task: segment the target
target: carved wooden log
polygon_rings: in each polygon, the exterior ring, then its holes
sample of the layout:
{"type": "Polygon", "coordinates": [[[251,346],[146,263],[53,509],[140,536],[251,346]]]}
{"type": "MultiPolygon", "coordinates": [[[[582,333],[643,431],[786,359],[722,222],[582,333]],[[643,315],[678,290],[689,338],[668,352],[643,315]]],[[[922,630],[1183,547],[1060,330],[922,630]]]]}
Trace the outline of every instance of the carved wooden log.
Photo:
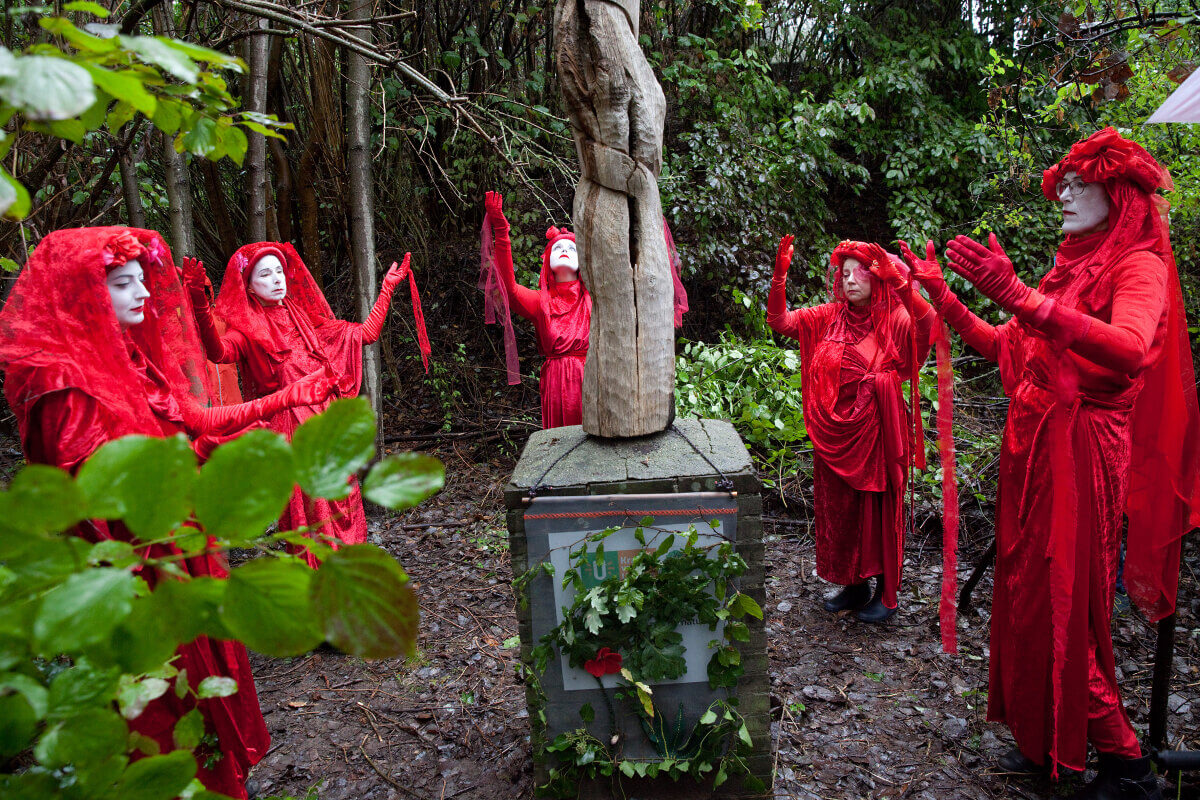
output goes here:
{"type": "Polygon", "coordinates": [[[572,125],[582,176],[575,192],[573,214],[581,274],[594,302],[583,388],[583,427],[587,433],[608,437],[637,437],[666,429],[674,417],[674,368],[673,293],[657,181],[660,170],[666,99],[637,41],[639,0],[559,0],[555,13],[557,72],[572,125]]]}

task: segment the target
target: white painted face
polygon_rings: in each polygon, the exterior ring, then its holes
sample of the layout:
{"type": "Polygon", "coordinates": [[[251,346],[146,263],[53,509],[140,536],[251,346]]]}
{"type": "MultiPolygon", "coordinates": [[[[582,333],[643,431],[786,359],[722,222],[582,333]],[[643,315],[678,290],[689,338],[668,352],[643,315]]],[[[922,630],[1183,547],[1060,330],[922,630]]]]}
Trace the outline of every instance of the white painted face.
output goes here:
{"type": "Polygon", "coordinates": [[[568,239],[560,239],[551,246],[550,265],[556,282],[571,282],[578,279],[578,263],[576,242],[568,239]]]}
{"type": "Polygon", "coordinates": [[[261,300],[267,303],[280,303],[285,299],[287,292],[287,284],[283,265],[277,256],[268,254],[256,261],[252,268],[249,286],[252,292],[261,300]]]}
{"type": "Polygon", "coordinates": [[[1074,170],[1065,174],[1056,188],[1057,195],[1062,205],[1063,218],[1062,231],[1066,234],[1083,234],[1092,232],[1107,224],[1111,205],[1106,189],[1100,184],[1091,184],[1082,180],[1074,170]]]}
{"type": "Polygon", "coordinates": [[[110,271],[105,279],[115,315],[123,329],[142,323],[145,317],[144,303],[151,296],[144,284],[144,274],[141,264],[135,259],[131,259],[121,266],[110,271]]]}
{"type": "Polygon", "coordinates": [[[849,257],[844,260],[842,270],[842,288],[847,301],[853,306],[860,307],[869,303],[871,295],[871,287],[870,274],[858,259],[849,257]]]}

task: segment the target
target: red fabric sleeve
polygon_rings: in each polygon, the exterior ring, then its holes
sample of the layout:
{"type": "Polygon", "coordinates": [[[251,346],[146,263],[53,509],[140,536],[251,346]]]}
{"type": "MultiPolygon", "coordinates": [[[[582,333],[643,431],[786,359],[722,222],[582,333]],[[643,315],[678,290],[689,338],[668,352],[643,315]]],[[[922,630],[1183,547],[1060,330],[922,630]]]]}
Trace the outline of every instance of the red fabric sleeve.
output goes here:
{"type": "Polygon", "coordinates": [[[964,342],[979,352],[982,356],[991,361],[998,361],[1000,354],[1000,332],[998,328],[987,323],[969,311],[951,290],[943,285],[941,293],[937,296],[931,293],[930,298],[942,317],[960,336],[964,342]]]}
{"type": "Polygon", "coordinates": [[[113,437],[103,426],[100,406],[94,398],[77,389],[68,389],[49,393],[36,401],[25,436],[26,455],[30,462],[49,464],[65,469],[73,474],[91,454],[113,437]]]}
{"type": "Polygon", "coordinates": [[[817,325],[819,319],[824,317],[827,313],[820,310],[834,304],[825,304],[813,307],[788,310],[786,295],[786,273],[773,277],[768,300],[766,321],[775,333],[798,340],[817,325]]]}
{"type": "Polygon", "coordinates": [[[505,226],[493,226],[494,238],[494,252],[496,264],[506,293],[514,309],[523,317],[531,321],[535,319],[539,306],[538,292],[517,283],[513,264],[509,228],[505,226]]]}
{"type": "Polygon", "coordinates": [[[935,331],[938,317],[929,304],[914,290],[914,309],[916,332],[916,344],[917,350],[914,356],[915,363],[919,368],[927,359],[936,337],[935,331]],[[919,298],[920,304],[915,302],[919,298]]]}
{"type": "Polygon", "coordinates": [[[201,340],[205,349],[207,358],[214,363],[235,363],[245,351],[246,338],[236,331],[229,331],[223,335],[219,332],[211,305],[205,296],[203,303],[193,301],[194,313],[201,340]]]}
{"type": "Polygon", "coordinates": [[[1111,311],[1111,321],[1107,323],[1079,311],[1053,303],[1039,328],[1048,335],[1066,343],[1073,352],[1098,365],[1126,375],[1135,375],[1148,366],[1147,360],[1167,300],[1167,268],[1162,260],[1150,253],[1140,253],[1124,262],[1115,278],[1111,311]]]}
{"type": "Polygon", "coordinates": [[[395,287],[386,283],[382,287],[366,321],[362,325],[362,336],[363,344],[368,345],[375,343],[380,335],[388,312],[395,287]]]}

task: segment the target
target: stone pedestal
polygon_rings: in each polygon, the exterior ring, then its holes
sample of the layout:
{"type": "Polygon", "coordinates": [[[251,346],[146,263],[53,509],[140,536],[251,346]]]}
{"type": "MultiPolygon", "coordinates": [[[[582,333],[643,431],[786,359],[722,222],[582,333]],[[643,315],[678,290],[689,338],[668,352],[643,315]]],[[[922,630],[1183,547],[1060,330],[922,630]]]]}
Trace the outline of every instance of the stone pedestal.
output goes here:
{"type": "MultiPolygon", "coordinates": [[[[505,492],[513,571],[516,576],[550,557],[555,541],[564,541],[564,532],[620,526],[634,527],[645,508],[657,510],[656,523],[695,524],[703,532],[712,518],[721,520],[720,534],[731,539],[749,567],[739,581],[740,589],[762,605],[765,599],[760,483],[746,448],[730,423],[714,420],[679,419],[667,431],[635,439],[606,440],[587,436],[579,426],[543,430],[531,435],[505,492]]],[[[599,688],[579,681],[560,659],[554,659],[541,680],[546,702],[532,689],[528,693],[535,755],[558,734],[584,726],[577,711],[584,702],[592,704],[597,716],[589,729],[598,737],[606,737],[610,728],[599,688]]],[[[770,730],[769,679],[762,621],[747,617],[751,641],[739,645],[745,672],[733,692],[756,749],[748,761],[752,774],[770,787],[773,758],[770,730]]],[[[557,623],[556,580],[541,573],[528,586],[529,608],[517,608],[522,658],[528,663],[530,651],[539,638],[557,623]]],[[[682,702],[690,715],[698,716],[712,700],[727,696],[725,689],[709,689],[702,665],[698,676],[694,667],[683,680],[654,687],[656,703],[673,710],[682,702]]],[[[715,793],[689,781],[628,785],[641,797],[739,797],[741,781],[735,776],[715,793]]],[[[633,759],[655,756],[631,712],[617,724],[626,734],[624,753],[633,759]]],[[[705,628],[701,643],[688,649],[706,664],[711,652],[706,649],[708,639],[717,637],[705,628]]],[[[583,789],[580,796],[605,796],[608,783],[583,789]]],[[[537,764],[538,783],[545,782],[546,764],[537,764]]]]}

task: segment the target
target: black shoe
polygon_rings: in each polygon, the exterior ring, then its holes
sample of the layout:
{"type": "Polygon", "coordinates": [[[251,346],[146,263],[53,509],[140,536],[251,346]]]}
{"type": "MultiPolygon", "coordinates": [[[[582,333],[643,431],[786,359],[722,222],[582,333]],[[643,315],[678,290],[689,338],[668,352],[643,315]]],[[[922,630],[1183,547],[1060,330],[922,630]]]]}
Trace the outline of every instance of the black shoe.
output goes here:
{"type": "Polygon", "coordinates": [[[1151,761],[1149,756],[1132,759],[1125,759],[1101,753],[1099,757],[1097,776],[1082,789],[1073,796],[1074,800],[1164,800],[1158,779],[1151,767],[1151,761]]]}
{"type": "Polygon", "coordinates": [[[1014,747],[999,757],[997,764],[1004,773],[1023,775],[1036,775],[1045,772],[1045,768],[1027,757],[1019,749],[1014,747]]]}
{"type": "Polygon", "coordinates": [[[836,594],[824,601],[823,607],[827,612],[835,613],[847,610],[859,609],[868,603],[870,599],[870,590],[867,582],[846,586],[836,594]]]}
{"type": "Polygon", "coordinates": [[[876,581],[876,589],[869,602],[854,615],[860,621],[870,623],[881,623],[892,617],[896,612],[897,608],[888,608],[882,603],[883,580],[880,576],[876,581]]]}

